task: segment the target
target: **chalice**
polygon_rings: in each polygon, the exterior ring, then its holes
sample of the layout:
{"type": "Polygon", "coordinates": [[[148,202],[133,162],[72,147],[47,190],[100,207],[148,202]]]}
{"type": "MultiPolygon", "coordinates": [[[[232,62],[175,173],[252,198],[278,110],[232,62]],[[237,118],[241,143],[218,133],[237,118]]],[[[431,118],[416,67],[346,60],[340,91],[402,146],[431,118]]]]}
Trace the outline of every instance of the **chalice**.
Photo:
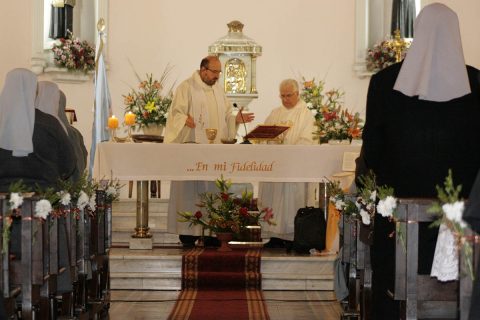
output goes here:
{"type": "Polygon", "coordinates": [[[210,144],[213,144],[217,134],[217,129],[212,128],[209,128],[205,129],[205,130],[207,138],[208,139],[210,144]]]}

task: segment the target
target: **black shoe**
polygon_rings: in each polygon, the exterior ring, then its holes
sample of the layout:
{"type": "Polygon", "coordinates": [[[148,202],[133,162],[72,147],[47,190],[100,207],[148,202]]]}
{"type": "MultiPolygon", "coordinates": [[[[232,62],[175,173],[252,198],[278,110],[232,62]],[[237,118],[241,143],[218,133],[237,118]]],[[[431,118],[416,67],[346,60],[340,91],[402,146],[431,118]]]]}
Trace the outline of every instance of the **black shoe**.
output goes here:
{"type": "Polygon", "coordinates": [[[286,252],[289,253],[292,251],[293,247],[293,241],[284,240],[286,241],[284,241],[285,243],[286,252]]]}
{"type": "Polygon", "coordinates": [[[273,237],[262,247],[267,248],[285,248],[285,240],[279,238],[273,237]]]}
{"type": "Polygon", "coordinates": [[[191,248],[195,246],[195,241],[199,238],[198,236],[184,235],[179,235],[179,239],[181,242],[183,247],[186,248],[191,248]]]}

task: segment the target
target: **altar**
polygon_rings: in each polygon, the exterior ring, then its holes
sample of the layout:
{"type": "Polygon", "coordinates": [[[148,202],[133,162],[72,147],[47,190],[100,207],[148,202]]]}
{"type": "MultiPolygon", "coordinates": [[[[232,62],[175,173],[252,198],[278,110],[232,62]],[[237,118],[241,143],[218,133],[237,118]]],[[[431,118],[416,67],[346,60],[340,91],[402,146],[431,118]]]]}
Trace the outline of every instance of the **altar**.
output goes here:
{"type": "Polygon", "coordinates": [[[94,167],[94,178],[99,179],[107,177],[117,178],[121,180],[215,180],[221,175],[236,182],[320,182],[331,175],[342,171],[342,166],[344,157],[360,151],[360,146],[348,145],[274,145],[260,144],[256,145],[228,144],[167,144],[145,143],[123,143],[103,142],[98,144],[94,167]]]}
{"type": "Polygon", "coordinates": [[[263,182],[321,182],[336,173],[343,171],[342,165],[348,161],[352,162],[360,150],[360,146],[354,145],[282,145],[254,144],[250,145],[236,144],[169,144],[147,143],[125,143],[103,142],[97,146],[93,175],[96,180],[106,179],[137,180],[137,223],[130,245],[130,249],[152,249],[152,243],[148,225],[149,207],[149,180],[174,180],[178,181],[207,180],[214,181],[222,175],[226,179],[230,179],[234,182],[246,182],[250,183],[263,182]]]}

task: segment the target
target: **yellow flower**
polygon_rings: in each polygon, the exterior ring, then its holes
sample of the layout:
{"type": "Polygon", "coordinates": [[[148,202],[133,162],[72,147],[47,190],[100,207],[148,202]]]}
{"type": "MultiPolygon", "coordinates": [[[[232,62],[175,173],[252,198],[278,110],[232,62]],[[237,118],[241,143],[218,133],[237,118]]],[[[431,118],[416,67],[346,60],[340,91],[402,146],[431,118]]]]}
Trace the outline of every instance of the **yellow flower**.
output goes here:
{"type": "Polygon", "coordinates": [[[149,101],[145,106],[145,110],[146,110],[150,113],[151,113],[156,110],[156,107],[154,101],[149,101]]]}

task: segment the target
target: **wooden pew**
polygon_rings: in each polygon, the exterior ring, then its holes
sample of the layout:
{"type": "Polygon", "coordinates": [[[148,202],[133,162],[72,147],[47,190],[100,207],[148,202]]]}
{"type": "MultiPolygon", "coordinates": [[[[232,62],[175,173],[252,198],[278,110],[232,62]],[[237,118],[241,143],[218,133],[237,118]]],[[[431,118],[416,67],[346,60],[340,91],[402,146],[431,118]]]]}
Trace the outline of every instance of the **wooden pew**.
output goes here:
{"type": "Polygon", "coordinates": [[[442,282],[436,280],[428,275],[421,275],[417,274],[418,262],[418,244],[419,222],[426,222],[433,221],[435,217],[426,211],[431,205],[433,200],[425,199],[399,199],[399,204],[397,208],[397,218],[398,216],[401,232],[405,240],[405,246],[401,241],[400,237],[396,236],[396,256],[395,287],[394,298],[401,301],[401,319],[436,318],[450,318],[454,319],[458,318],[457,305],[458,307],[458,281],[442,282]]]}
{"type": "Polygon", "coordinates": [[[357,262],[357,232],[358,230],[356,221],[350,219],[343,214],[340,221],[341,227],[340,242],[343,249],[341,259],[342,263],[346,264],[348,272],[347,282],[349,293],[346,304],[342,315],[342,319],[357,319],[360,317],[359,308],[359,299],[358,301],[359,290],[357,278],[358,274],[356,266],[357,262]]]}
{"type": "MultiPolygon", "coordinates": [[[[14,233],[12,241],[21,246],[21,256],[16,256],[13,260],[9,259],[8,250],[2,258],[2,287],[9,315],[11,316],[15,313],[16,305],[15,299],[21,292],[21,310],[22,318],[56,319],[58,314],[57,309],[57,277],[65,270],[59,266],[58,222],[56,217],[49,216],[47,221],[43,222],[38,219],[34,218],[34,210],[38,197],[34,196],[25,199],[20,209],[21,215],[18,219],[21,223],[14,227],[20,230],[19,234],[14,233]]],[[[6,205],[5,197],[2,196],[2,212],[5,216],[9,210],[6,205]]]]}
{"type": "MultiPolygon", "coordinates": [[[[25,198],[21,208],[21,222],[19,229],[18,239],[12,239],[16,244],[21,243],[21,258],[9,259],[9,251],[1,255],[0,286],[4,299],[4,304],[8,311],[8,316],[15,316],[18,309],[22,319],[55,319],[59,316],[80,319],[96,319],[108,316],[109,296],[108,248],[111,244],[111,208],[105,213],[105,195],[102,190],[97,195],[97,215],[91,215],[83,210],[78,213],[71,208],[63,208],[66,213],[64,217],[54,217],[50,215],[47,220],[43,222],[34,217],[36,203],[40,199],[36,196],[25,198]],[[71,277],[66,277],[73,285],[73,289],[63,293],[61,299],[62,307],[60,313],[57,304],[59,277],[68,271],[71,277]],[[15,299],[21,294],[21,304],[17,309],[15,299]],[[65,252],[61,242],[65,242],[67,257],[63,259],[65,252]]],[[[0,195],[0,210],[3,215],[0,222],[2,228],[8,209],[6,195],[0,195]]],[[[0,246],[3,240],[0,236],[0,246]]]]}
{"type": "MultiPolygon", "coordinates": [[[[21,292],[21,286],[19,285],[11,287],[10,264],[9,249],[7,243],[5,252],[0,252],[1,259],[0,268],[0,286],[1,292],[3,299],[3,307],[5,316],[10,317],[16,315],[16,303],[15,301],[17,297],[21,292]]],[[[0,230],[4,231],[3,230],[4,226],[7,222],[6,223],[7,216],[6,214],[9,209],[8,202],[5,194],[0,194],[0,214],[3,216],[0,220],[0,230]]],[[[2,250],[4,245],[3,241],[3,237],[0,237],[0,250],[2,250]]]]}
{"type": "Polygon", "coordinates": [[[341,319],[348,319],[357,318],[367,320],[372,318],[371,312],[372,294],[372,272],[370,258],[370,249],[372,234],[369,227],[364,225],[358,220],[351,220],[342,215],[341,223],[342,227],[341,241],[343,248],[343,254],[341,258],[342,262],[348,264],[348,284],[349,294],[347,302],[341,319]]]}
{"type": "Polygon", "coordinates": [[[78,229],[77,236],[77,249],[76,253],[78,274],[78,281],[75,306],[76,314],[80,319],[95,318],[98,316],[102,317],[108,313],[109,303],[109,286],[108,257],[105,243],[109,241],[106,235],[111,226],[106,226],[105,203],[105,195],[104,191],[97,191],[96,197],[97,205],[97,211],[93,214],[86,209],[79,211],[79,218],[77,222],[78,229]]]}
{"type": "Polygon", "coordinates": [[[59,269],[59,255],[58,232],[58,219],[49,215],[45,222],[41,223],[42,246],[43,260],[43,282],[40,288],[40,312],[48,319],[56,319],[57,313],[57,281],[60,270],[59,269]]]}
{"type": "Polygon", "coordinates": [[[72,205],[62,207],[65,212],[65,217],[59,221],[61,227],[59,232],[64,232],[65,234],[64,238],[68,249],[68,259],[65,268],[69,268],[70,281],[72,285],[72,291],[62,293],[62,314],[71,318],[75,316],[75,305],[78,282],[77,257],[76,258],[77,250],[77,214],[72,205]]]}
{"type": "Polygon", "coordinates": [[[20,229],[19,235],[14,234],[11,236],[10,247],[13,242],[20,243],[21,251],[21,256],[9,261],[9,285],[10,291],[18,286],[21,288],[21,302],[20,311],[22,319],[48,319],[49,311],[41,308],[42,300],[41,295],[42,287],[49,280],[46,277],[44,265],[44,253],[43,249],[44,241],[44,230],[42,222],[34,217],[35,204],[39,199],[33,195],[33,197],[25,198],[21,207],[21,225],[11,226],[20,229]]]}
{"type": "Polygon", "coordinates": [[[363,225],[361,221],[357,219],[357,242],[356,240],[357,247],[356,266],[359,277],[359,294],[360,314],[360,318],[364,320],[372,319],[372,270],[370,254],[370,250],[373,239],[373,232],[370,226],[363,225]]]}
{"type": "Polygon", "coordinates": [[[76,259],[75,263],[77,274],[77,280],[74,304],[75,306],[75,314],[81,319],[88,319],[88,285],[87,281],[91,274],[90,247],[90,218],[87,209],[77,209],[78,220],[76,222],[77,226],[76,253],[75,255],[76,259]]]}
{"type": "MultiPolygon", "coordinates": [[[[459,320],[469,320],[469,315],[473,285],[473,282],[467,267],[465,264],[465,254],[466,256],[465,248],[462,246],[459,259],[460,265],[460,292],[459,296],[460,312],[459,320]]],[[[480,275],[475,273],[478,271],[478,265],[480,262],[480,236],[470,229],[468,229],[466,233],[466,239],[472,246],[472,252],[473,250],[472,259],[474,276],[478,279],[480,275]]]]}
{"type": "Polygon", "coordinates": [[[94,303],[98,311],[98,312],[103,314],[108,311],[109,305],[109,271],[108,258],[106,244],[108,240],[107,237],[108,228],[106,226],[106,199],[105,201],[106,195],[104,190],[96,190],[96,210],[95,214],[91,219],[91,249],[92,271],[92,280],[89,287],[89,296],[93,305],[94,303]]]}

